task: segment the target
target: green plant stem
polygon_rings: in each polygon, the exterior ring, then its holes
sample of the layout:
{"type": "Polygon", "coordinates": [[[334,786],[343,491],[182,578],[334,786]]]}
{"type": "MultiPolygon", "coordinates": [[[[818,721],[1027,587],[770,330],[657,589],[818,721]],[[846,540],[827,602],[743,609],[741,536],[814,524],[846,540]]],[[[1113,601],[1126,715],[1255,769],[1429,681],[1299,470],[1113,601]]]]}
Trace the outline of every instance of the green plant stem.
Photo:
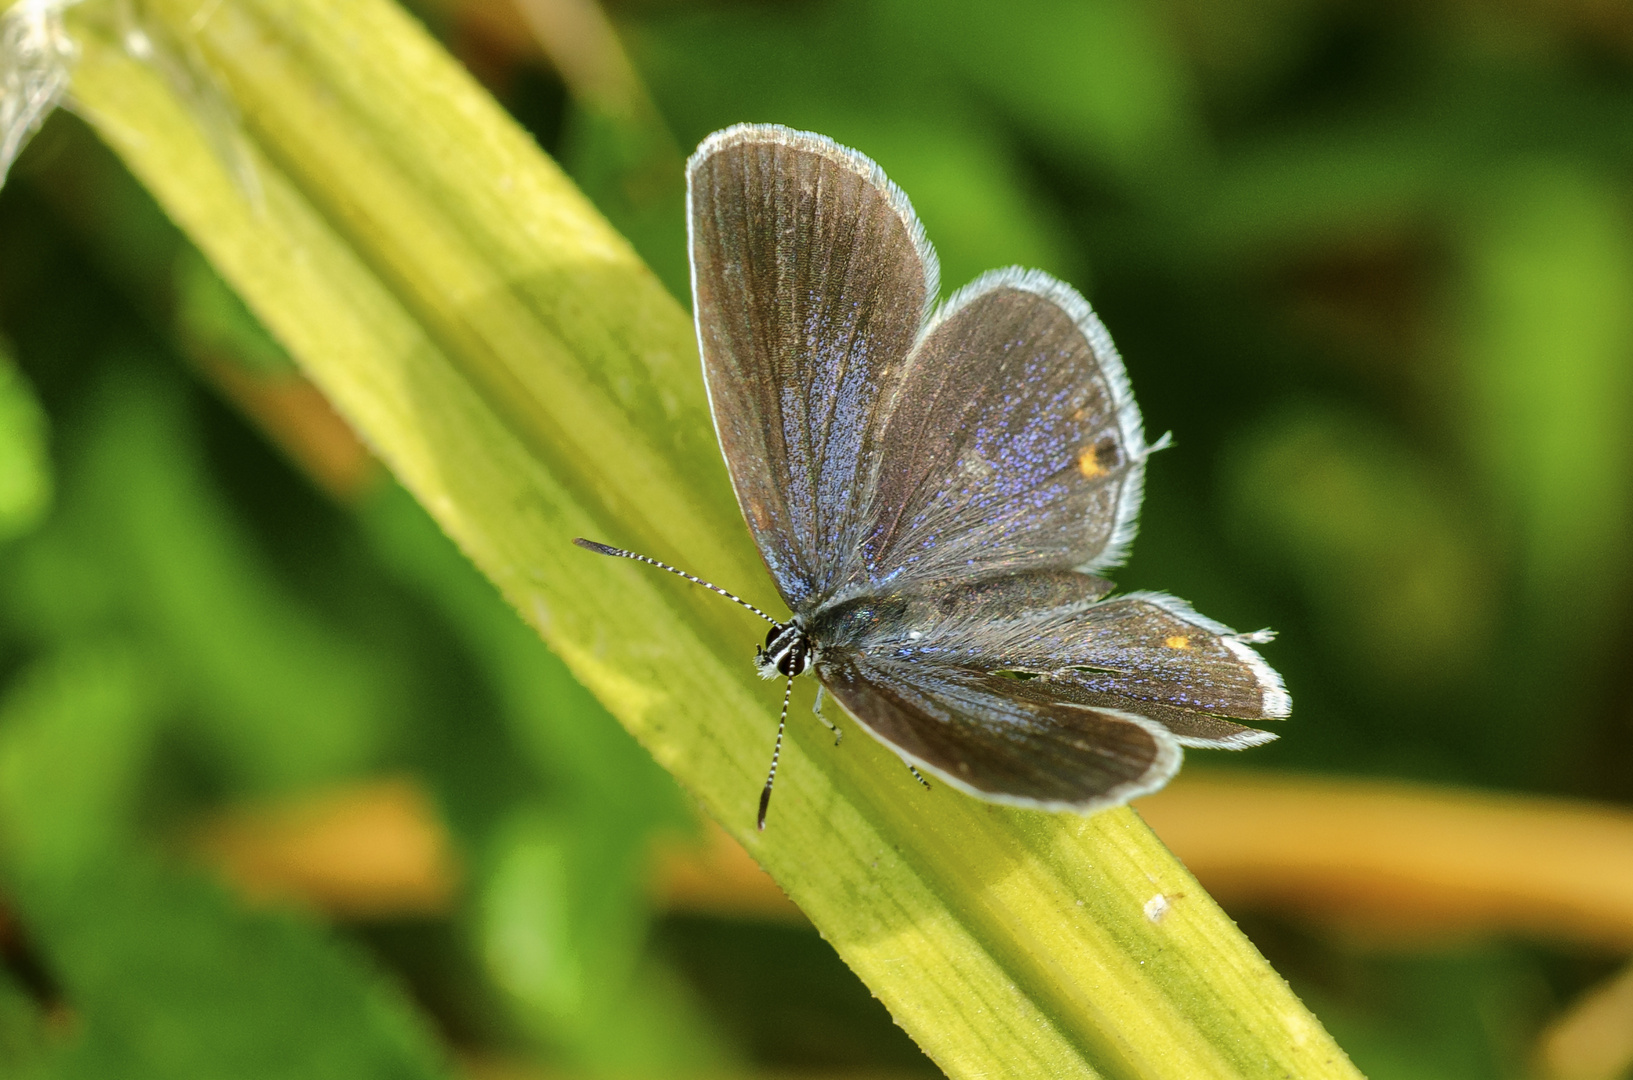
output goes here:
{"type": "Polygon", "coordinates": [[[821,726],[796,717],[767,832],[752,826],[775,720],[775,689],[754,678],[749,651],[764,629],[750,616],[678,581],[572,547],[575,534],[629,545],[688,567],[775,609],[774,595],[744,530],[713,441],[689,320],[624,243],[514,123],[404,14],[383,0],[220,0],[154,0],[145,11],[162,63],[131,59],[104,7],[77,8],[74,29],[85,50],[73,84],[77,106],[401,479],[608,709],[757,857],[932,1058],[953,1077],[1355,1077],[1355,1069],[1278,976],[1128,808],[1084,818],[989,806],[939,786],[927,795],[884,747],[855,732],[837,749],[821,726]],[[203,64],[241,120],[239,134],[213,121],[203,64]],[[233,144],[252,165],[260,195],[232,176],[233,144]],[[1168,906],[1159,919],[1146,912],[1159,894],[1168,906]]]}

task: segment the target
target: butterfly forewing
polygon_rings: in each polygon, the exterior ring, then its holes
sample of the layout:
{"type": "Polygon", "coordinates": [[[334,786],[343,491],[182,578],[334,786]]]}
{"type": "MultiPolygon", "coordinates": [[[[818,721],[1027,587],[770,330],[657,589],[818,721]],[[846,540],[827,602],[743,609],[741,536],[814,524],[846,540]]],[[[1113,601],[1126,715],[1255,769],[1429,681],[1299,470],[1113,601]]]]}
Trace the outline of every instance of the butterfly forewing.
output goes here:
{"type": "Polygon", "coordinates": [[[1087,305],[1070,289],[1042,274],[1005,271],[987,276],[956,295],[916,347],[882,438],[878,487],[870,508],[868,551],[871,585],[907,587],[918,581],[1049,568],[1098,567],[1118,561],[1133,532],[1147,448],[1120,361],[1087,305]]]}
{"type": "Polygon", "coordinates": [[[862,513],[879,466],[877,440],[883,417],[936,287],[934,260],[907,202],[870,161],[821,137],[765,126],[745,126],[718,133],[701,146],[688,167],[690,234],[694,298],[704,369],[719,439],[744,514],[782,596],[796,612],[831,592],[861,556],[862,513]]]}

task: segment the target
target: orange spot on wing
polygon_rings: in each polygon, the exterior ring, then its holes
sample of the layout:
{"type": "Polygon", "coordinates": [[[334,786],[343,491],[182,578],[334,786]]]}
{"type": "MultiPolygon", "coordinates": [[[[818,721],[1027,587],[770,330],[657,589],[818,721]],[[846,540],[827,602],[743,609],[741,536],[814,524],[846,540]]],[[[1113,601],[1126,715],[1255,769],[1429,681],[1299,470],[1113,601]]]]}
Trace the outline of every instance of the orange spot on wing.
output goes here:
{"type": "Polygon", "coordinates": [[[1077,465],[1080,472],[1085,478],[1093,480],[1106,475],[1122,463],[1122,457],[1115,438],[1108,435],[1100,439],[1093,445],[1082,449],[1077,456],[1077,465]]]}
{"type": "Polygon", "coordinates": [[[1190,649],[1190,641],[1189,637],[1180,635],[1174,635],[1166,638],[1164,643],[1167,647],[1175,649],[1190,649]]]}

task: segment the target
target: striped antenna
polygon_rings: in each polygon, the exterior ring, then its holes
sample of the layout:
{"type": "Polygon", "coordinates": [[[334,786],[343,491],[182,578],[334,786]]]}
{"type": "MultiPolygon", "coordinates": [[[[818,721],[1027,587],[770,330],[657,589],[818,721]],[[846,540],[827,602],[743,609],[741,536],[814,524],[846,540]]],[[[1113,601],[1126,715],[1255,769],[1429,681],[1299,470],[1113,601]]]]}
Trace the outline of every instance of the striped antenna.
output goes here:
{"type": "Polygon", "coordinates": [[[663,562],[647,556],[579,537],[573,541],[577,546],[602,555],[629,559],[650,565],[684,578],[730,600],[755,613],[773,625],[782,625],[779,621],[757,607],[726,590],[711,583],[663,562]]]}
{"type": "Polygon", "coordinates": [[[757,825],[759,831],[764,831],[767,813],[780,757],[792,689],[793,676],[789,676],[786,681],[785,692],[777,734],[767,780],[759,802],[757,825]]]}

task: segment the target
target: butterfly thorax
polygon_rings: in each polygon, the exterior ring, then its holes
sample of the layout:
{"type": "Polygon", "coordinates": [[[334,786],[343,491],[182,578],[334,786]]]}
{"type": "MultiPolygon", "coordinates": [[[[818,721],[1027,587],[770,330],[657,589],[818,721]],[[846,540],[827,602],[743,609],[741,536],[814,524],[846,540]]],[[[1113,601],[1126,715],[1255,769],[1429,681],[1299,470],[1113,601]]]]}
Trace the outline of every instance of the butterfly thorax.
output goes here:
{"type": "Polygon", "coordinates": [[[826,603],[808,614],[798,613],[788,622],[775,625],[768,631],[764,644],[756,649],[755,664],[762,678],[802,674],[816,662],[823,651],[856,648],[865,640],[877,639],[882,632],[901,623],[908,614],[910,605],[906,597],[893,593],[854,595],[842,601],[826,603]]]}
{"type": "Polygon", "coordinates": [[[864,642],[878,639],[910,618],[912,603],[908,597],[898,592],[854,594],[843,600],[826,602],[803,620],[807,636],[817,654],[826,649],[857,648],[864,642]]]}

